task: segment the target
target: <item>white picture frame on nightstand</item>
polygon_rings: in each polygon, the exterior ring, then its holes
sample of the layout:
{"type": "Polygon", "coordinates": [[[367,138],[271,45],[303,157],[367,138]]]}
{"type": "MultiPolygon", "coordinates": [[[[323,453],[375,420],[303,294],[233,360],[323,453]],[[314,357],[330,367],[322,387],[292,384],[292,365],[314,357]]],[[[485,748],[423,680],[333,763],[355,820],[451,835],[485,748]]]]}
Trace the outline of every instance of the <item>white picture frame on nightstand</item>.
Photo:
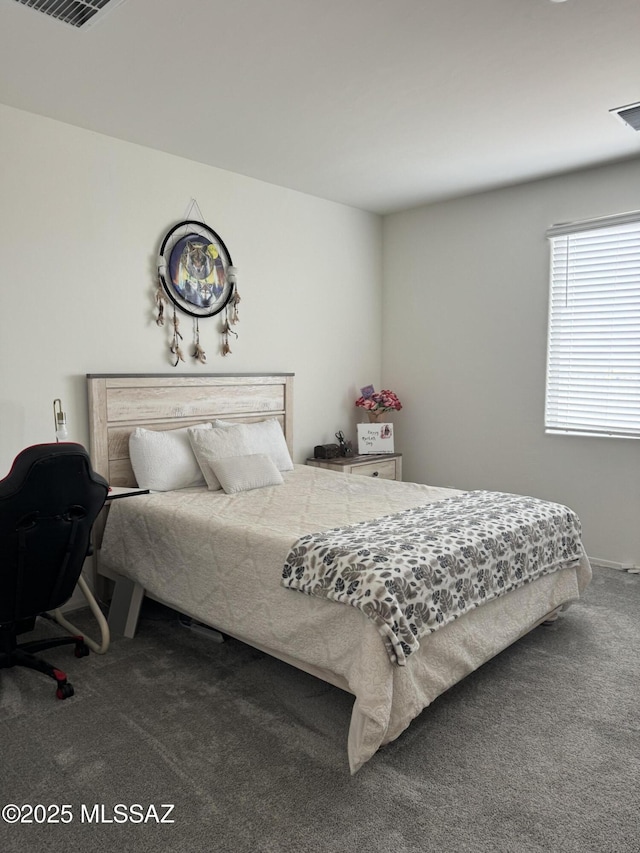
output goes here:
{"type": "Polygon", "coordinates": [[[392,423],[367,423],[367,424],[357,424],[358,444],[358,453],[362,455],[386,453],[394,453],[394,435],[392,423]]]}

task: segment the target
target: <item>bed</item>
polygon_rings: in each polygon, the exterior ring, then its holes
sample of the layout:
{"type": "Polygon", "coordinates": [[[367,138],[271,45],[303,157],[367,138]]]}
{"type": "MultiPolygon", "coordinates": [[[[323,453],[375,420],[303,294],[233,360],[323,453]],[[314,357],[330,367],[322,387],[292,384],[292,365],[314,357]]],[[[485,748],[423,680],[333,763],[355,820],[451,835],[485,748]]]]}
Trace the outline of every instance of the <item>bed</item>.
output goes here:
{"type": "MultiPolygon", "coordinates": [[[[115,582],[110,623],[120,625],[126,636],[134,637],[142,597],[146,595],[355,695],[347,742],[350,772],[356,773],[380,747],[398,737],[437,696],[544,621],[551,619],[578,597],[592,576],[581,542],[559,567],[477,606],[471,606],[434,630],[428,630],[404,660],[394,659],[379,624],[360,608],[285,586],[284,568],[311,535],[320,534],[319,549],[325,532],[338,528],[348,534],[378,520],[454,507],[468,494],[425,485],[336,473],[298,464],[281,472],[281,484],[229,493],[196,486],[141,495],[111,504],[97,564],[98,575],[115,582]]],[[[222,420],[228,425],[278,421],[289,452],[293,455],[293,374],[180,376],[174,375],[88,375],[91,453],[94,467],[114,486],[136,486],[129,451],[129,438],[136,429],[166,431],[222,420]]]]}

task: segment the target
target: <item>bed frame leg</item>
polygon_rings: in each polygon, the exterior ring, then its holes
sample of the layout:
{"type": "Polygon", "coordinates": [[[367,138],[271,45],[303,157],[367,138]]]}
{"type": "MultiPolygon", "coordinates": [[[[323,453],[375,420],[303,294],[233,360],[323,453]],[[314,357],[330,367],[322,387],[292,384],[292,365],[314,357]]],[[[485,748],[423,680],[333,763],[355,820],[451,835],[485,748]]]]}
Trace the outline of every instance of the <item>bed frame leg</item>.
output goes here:
{"type": "Polygon", "coordinates": [[[562,611],[563,607],[558,607],[553,611],[546,616],[542,623],[543,626],[548,626],[553,624],[559,617],[562,611]]]}
{"type": "Polygon", "coordinates": [[[134,638],[136,631],[141,607],[144,596],[144,588],[139,584],[125,577],[117,577],[109,611],[108,624],[112,635],[123,635],[128,638],[134,638]]]}

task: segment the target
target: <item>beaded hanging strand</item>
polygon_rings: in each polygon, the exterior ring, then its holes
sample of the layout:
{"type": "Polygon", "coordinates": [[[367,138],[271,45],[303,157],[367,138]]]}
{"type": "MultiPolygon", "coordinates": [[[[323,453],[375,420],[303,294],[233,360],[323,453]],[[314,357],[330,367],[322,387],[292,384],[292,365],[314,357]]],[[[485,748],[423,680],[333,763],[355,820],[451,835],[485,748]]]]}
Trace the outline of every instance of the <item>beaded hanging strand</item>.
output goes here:
{"type": "Polygon", "coordinates": [[[156,323],[159,327],[164,325],[164,306],[167,302],[167,298],[163,290],[160,274],[158,272],[157,287],[155,294],[155,300],[157,311],[156,323]]]}
{"type": "Polygon", "coordinates": [[[232,353],[229,343],[229,334],[234,335],[237,340],[239,334],[233,330],[230,325],[228,313],[228,305],[225,309],[225,319],[222,326],[222,355],[225,356],[232,353]]]}
{"type": "Polygon", "coordinates": [[[237,340],[239,334],[230,327],[239,322],[238,304],[241,300],[236,288],[237,282],[237,270],[234,266],[230,265],[227,270],[227,280],[233,289],[233,295],[225,307],[225,319],[222,326],[222,355],[225,356],[232,353],[229,343],[229,334],[234,335],[237,340]],[[228,313],[231,307],[231,315],[228,313]]]}
{"type": "Polygon", "coordinates": [[[241,300],[240,296],[237,290],[237,269],[232,265],[228,267],[227,274],[227,278],[233,290],[233,295],[230,301],[231,309],[231,316],[228,318],[231,325],[236,325],[239,321],[238,305],[241,300]]]}
{"type": "Polygon", "coordinates": [[[182,334],[178,331],[179,321],[177,314],[175,304],[173,310],[173,317],[172,321],[173,325],[173,337],[170,346],[170,351],[175,357],[174,367],[178,365],[179,361],[184,361],[184,357],[179,343],[182,339],[182,334]]]}
{"type": "Polygon", "coordinates": [[[196,316],[194,324],[195,330],[194,350],[192,354],[193,358],[203,364],[207,363],[206,362],[206,355],[204,349],[200,346],[199,325],[199,321],[196,316]]]}

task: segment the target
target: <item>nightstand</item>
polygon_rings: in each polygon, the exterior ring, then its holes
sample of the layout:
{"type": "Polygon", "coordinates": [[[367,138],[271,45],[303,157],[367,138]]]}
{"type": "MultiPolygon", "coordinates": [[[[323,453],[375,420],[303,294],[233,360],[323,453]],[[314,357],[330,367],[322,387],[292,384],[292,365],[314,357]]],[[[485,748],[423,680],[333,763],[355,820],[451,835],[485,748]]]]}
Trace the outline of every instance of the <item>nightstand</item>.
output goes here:
{"type": "Polygon", "coordinates": [[[343,473],[400,481],[402,480],[402,454],[395,453],[381,454],[356,455],[349,457],[338,457],[330,459],[321,459],[311,458],[307,459],[306,464],[312,466],[343,473]]]}

